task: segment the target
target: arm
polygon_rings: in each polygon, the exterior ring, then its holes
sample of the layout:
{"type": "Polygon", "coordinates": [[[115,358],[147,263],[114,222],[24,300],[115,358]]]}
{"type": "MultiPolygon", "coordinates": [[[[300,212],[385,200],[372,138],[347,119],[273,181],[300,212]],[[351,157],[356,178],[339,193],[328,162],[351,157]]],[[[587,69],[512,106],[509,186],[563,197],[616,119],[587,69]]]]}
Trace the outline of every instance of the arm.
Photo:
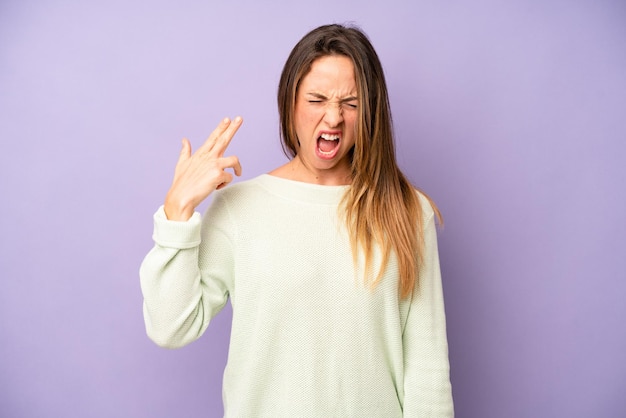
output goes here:
{"type": "MultiPolygon", "coordinates": [[[[143,310],[147,334],[158,345],[170,348],[181,347],[199,338],[208,326],[210,321],[223,307],[227,302],[229,285],[232,279],[232,252],[230,240],[221,228],[207,228],[208,221],[202,231],[200,214],[196,212],[187,222],[169,221],[161,207],[154,216],[154,235],[155,245],[145,258],[140,269],[141,288],[144,298],[143,310]],[[211,262],[202,271],[199,267],[199,256],[206,257],[210,254],[211,262]]],[[[205,218],[211,218],[212,226],[219,217],[212,205],[205,218]]]]}
{"type": "Polygon", "coordinates": [[[241,174],[241,167],[236,156],[224,157],[225,150],[242,123],[242,119],[238,117],[232,122],[227,118],[223,120],[199,149],[193,154],[188,140],[184,139],[182,149],[177,163],[173,182],[167,194],[164,206],[154,215],[154,236],[155,246],[145,258],[140,269],[141,286],[144,297],[144,315],[147,332],[151,339],[159,345],[172,348],[184,345],[196,339],[204,332],[210,320],[224,305],[228,297],[227,284],[232,264],[230,242],[225,232],[229,227],[220,226],[220,212],[215,209],[213,215],[209,214],[210,224],[202,228],[200,216],[194,209],[212,192],[227,185],[234,177],[224,169],[232,168],[237,176],[241,174]],[[199,267],[208,257],[212,257],[209,266],[201,272],[199,267]]]}
{"type": "Polygon", "coordinates": [[[424,229],[425,241],[425,252],[424,263],[420,271],[419,281],[414,290],[403,335],[405,376],[404,381],[404,416],[414,418],[450,418],[454,416],[453,404],[449,372],[448,350],[444,307],[434,214],[426,220],[424,229]]]}

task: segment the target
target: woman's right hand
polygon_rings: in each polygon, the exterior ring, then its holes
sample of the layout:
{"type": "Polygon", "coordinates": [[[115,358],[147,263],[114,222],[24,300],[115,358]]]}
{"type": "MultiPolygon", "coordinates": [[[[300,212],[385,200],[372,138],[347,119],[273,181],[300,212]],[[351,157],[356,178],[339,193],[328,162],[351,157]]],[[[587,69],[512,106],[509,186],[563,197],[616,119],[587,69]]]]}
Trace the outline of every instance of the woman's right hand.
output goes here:
{"type": "Polygon", "coordinates": [[[165,214],[169,220],[186,221],[192,216],[196,207],[215,190],[224,187],[233,180],[233,175],[225,170],[232,167],[236,176],[240,176],[242,171],[239,159],[235,156],[223,157],[226,149],[235,134],[243,122],[242,117],[237,117],[232,121],[226,117],[211,134],[206,141],[193,155],[190,143],[185,137],[179,159],[177,163],[173,182],[167,194],[164,205],[165,214]]]}

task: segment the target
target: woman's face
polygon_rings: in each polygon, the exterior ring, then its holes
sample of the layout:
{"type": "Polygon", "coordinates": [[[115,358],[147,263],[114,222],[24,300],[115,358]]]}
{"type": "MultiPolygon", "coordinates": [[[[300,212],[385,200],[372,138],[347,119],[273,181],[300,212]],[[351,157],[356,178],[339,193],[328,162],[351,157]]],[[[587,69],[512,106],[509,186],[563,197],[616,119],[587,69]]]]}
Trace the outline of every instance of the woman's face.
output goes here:
{"type": "Polygon", "coordinates": [[[353,64],[349,58],[339,55],[331,55],[319,58],[313,62],[310,72],[301,80],[296,97],[294,116],[295,129],[299,143],[296,157],[309,172],[324,182],[346,184],[350,176],[350,151],[355,143],[355,129],[358,112],[357,89],[353,64]]]}

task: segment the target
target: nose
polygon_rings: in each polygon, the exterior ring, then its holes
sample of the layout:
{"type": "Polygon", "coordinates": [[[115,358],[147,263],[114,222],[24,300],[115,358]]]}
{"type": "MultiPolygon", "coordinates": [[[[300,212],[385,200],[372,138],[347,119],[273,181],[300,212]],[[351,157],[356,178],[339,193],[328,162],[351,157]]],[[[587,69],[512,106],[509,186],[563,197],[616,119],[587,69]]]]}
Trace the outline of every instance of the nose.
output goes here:
{"type": "Polygon", "coordinates": [[[329,102],[326,107],[325,112],[324,120],[330,128],[335,127],[340,125],[343,121],[342,103],[329,102]]]}

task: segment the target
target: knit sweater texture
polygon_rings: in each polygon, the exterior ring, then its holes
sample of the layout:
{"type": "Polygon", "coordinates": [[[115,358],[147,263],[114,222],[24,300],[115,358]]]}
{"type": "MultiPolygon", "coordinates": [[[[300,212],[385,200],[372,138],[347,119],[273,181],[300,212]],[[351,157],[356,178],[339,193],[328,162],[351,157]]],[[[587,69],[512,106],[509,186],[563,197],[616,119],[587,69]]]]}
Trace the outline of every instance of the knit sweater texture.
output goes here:
{"type": "MultiPolygon", "coordinates": [[[[171,348],[183,346],[197,339],[204,333],[213,317],[231,300],[233,315],[228,359],[223,378],[223,396],[225,417],[385,417],[448,418],[453,416],[444,307],[433,210],[426,199],[420,195],[423,211],[426,251],[418,282],[409,299],[399,297],[397,262],[392,256],[381,282],[373,288],[364,282],[362,260],[354,263],[345,223],[340,216],[338,206],[348,186],[324,186],[293,181],[265,174],[214,193],[213,201],[204,217],[197,212],[186,222],[168,221],[161,206],[154,217],[154,246],[143,261],[140,271],[147,334],[158,345],[171,348]]],[[[380,253],[375,251],[373,275],[378,272],[380,253]]]]}

